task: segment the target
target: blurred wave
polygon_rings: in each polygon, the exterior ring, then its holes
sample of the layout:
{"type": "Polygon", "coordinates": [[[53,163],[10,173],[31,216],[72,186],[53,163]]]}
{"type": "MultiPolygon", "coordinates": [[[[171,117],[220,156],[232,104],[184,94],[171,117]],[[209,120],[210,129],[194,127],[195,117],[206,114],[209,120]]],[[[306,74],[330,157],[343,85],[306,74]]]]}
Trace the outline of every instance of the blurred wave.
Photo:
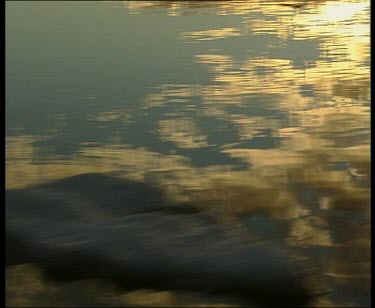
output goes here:
{"type": "Polygon", "coordinates": [[[162,193],[151,186],[138,182],[121,180],[101,174],[85,174],[21,190],[7,190],[6,221],[7,265],[33,263],[42,267],[47,275],[63,281],[96,278],[113,280],[126,289],[148,288],[165,290],[178,289],[231,295],[265,304],[304,305],[317,293],[306,284],[308,265],[271,245],[251,242],[246,233],[235,225],[223,225],[207,212],[200,212],[187,204],[173,204],[163,201],[162,193]]]}

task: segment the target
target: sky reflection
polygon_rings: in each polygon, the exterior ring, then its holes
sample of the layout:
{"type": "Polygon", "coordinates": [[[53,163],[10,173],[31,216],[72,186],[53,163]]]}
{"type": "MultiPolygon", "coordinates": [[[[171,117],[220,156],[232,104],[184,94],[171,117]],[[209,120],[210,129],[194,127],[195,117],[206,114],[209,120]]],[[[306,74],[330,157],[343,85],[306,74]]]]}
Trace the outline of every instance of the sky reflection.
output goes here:
{"type": "MultiPolygon", "coordinates": [[[[224,220],[235,219],[261,238],[268,238],[273,227],[278,230],[271,239],[299,249],[309,258],[323,267],[322,279],[334,290],[316,306],[363,305],[369,304],[370,262],[370,146],[369,1],[340,1],[267,1],[198,1],[107,1],[103,4],[90,4],[87,14],[93,19],[96,13],[105,18],[118,14],[106,28],[114,40],[125,40],[115,56],[103,47],[97,55],[99,61],[107,59],[107,64],[129,62],[116,73],[102,69],[106,73],[93,72],[92,78],[99,87],[81,80],[71,85],[59,84],[58,88],[65,93],[55,101],[56,89],[51,81],[34,81],[34,73],[48,70],[49,60],[39,63],[28,62],[21,53],[16,53],[7,61],[9,84],[6,149],[6,188],[17,188],[88,172],[113,172],[120,177],[155,182],[164,187],[172,200],[191,200],[200,206],[220,213],[224,220]],[[156,57],[151,60],[142,42],[150,42],[150,29],[160,35],[158,45],[168,46],[168,54],[178,58],[179,66],[174,68],[170,57],[162,57],[154,44],[156,57]],[[35,111],[32,103],[40,96],[49,97],[41,122],[31,116],[35,111]],[[121,32],[129,32],[129,25],[136,27],[140,16],[150,21],[149,27],[123,39],[121,32]],[[14,90],[29,78],[32,87],[26,87],[24,96],[14,90]],[[17,63],[27,62],[28,68],[25,76],[17,72],[17,63]],[[258,232],[261,220],[268,227],[258,232]],[[175,27],[166,34],[164,28],[171,25],[175,27]],[[131,67],[131,54],[138,66],[131,67]],[[124,57],[120,51],[130,49],[124,57]]],[[[58,7],[63,6],[69,13],[77,4],[84,13],[86,4],[61,3],[45,7],[49,14],[59,16],[58,7]]],[[[11,24],[10,48],[22,48],[21,40],[26,34],[11,24]]],[[[56,72],[65,72],[64,64],[84,59],[78,57],[54,62],[56,72]]],[[[16,20],[19,4],[7,3],[9,20],[16,20]]],[[[92,42],[96,40],[80,25],[76,26],[82,30],[82,39],[92,42]]],[[[74,31],[62,29],[56,36],[74,35],[74,31]]],[[[38,17],[35,9],[29,16],[31,24],[38,17]]],[[[70,41],[71,47],[77,46],[78,42],[70,41]]],[[[56,76],[56,82],[65,78],[56,76]]],[[[39,47],[29,53],[37,53],[39,47]]]]}

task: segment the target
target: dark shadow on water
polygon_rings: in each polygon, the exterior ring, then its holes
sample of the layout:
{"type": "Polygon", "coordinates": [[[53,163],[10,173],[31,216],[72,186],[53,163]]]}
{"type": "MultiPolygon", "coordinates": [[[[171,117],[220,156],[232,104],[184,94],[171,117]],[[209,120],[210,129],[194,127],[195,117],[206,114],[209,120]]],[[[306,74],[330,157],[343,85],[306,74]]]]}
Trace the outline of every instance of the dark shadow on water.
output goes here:
{"type": "Polygon", "coordinates": [[[103,174],[85,174],[33,187],[6,191],[6,266],[33,263],[43,268],[47,276],[59,281],[75,281],[85,279],[106,279],[117,283],[126,290],[144,289],[197,291],[209,294],[228,294],[244,302],[255,301],[261,305],[286,306],[306,306],[316,292],[308,278],[311,268],[283,249],[260,243],[251,243],[246,234],[231,225],[219,223],[212,213],[200,211],[191,204],[174,204],[167,200],[160,189],[144,183],[125,180],[103,174]]]}

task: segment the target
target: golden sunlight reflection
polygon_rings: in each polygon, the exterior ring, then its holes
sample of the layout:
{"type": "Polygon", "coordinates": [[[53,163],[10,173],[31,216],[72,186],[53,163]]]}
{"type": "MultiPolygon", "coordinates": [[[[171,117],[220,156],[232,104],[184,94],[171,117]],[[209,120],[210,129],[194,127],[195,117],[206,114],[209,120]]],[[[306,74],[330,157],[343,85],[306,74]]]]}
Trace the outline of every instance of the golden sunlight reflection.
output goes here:
{"type": "Polygon", "coordinates": [[[121,293],[116,286],[105,280],[93,279],[61,284],[53,284],[45,280],[41,269],[32,264],[25,264],[12,267],[6,272],[7,282],[7,304],[13,307],[52,307],[58,302],[65,307],[88,306],[88,307],[100,305],[104,307],[127,307],[131,306],[152,307],[158,306],[169,307],[235,307],[235,305],[215,303],[206,303],[198,296],[194,296],[180,292],[162,291],[153,291],[145,289],[132,291],[121,293]]]}
{"type": "MultiPolygon", "coordinates": [[[[6,189],[14,189],[90,172],[109,172],[118,177],[152,183],[162,187],[171,201],[190,201],[203,211],[213,211],[225,222],[234,221],[262,239],[267,239],[273,227],[273,240],[301,250],[309,260],[318,262],[322,268],[321,278],[338,292],[318,299],[315,307],[349,305],[355,300],[342,300],[339,294],[351,291],[368,297],[370,282],[370,146],[369,1],[258,1],[123,1],[117,4],[134,15],[157,11],[172,17],[189,14],[235,15],[237,19],[229,26],[207,22],[206,27],[196,25],[193,30],[179,29],[178,40],[184,44],[194,42],[197,50],[191,61],[206,72],[210,79],[203,82],[169,82],[155,86],[142,98],[141,105],[133,108],[115,108],[86,115],[89,122],[102,128],[118,122],[124,131],[131,123],[152,121],[148,132],[153,134],[153,142],[139,146],[123,141],[118,131],[103,143],[82,141],[80,150],[70,156],[51,154],[47,158],[38,156],[38,140],[54,139],[59,129],[41,135],[23,134],[6,137],[6,189]],[[262,220],[269,228],[258,232],[252,219],[262,220]],[[209,163],[200,165],[196,163],[207,149],[209,163]],[[166,148],[159,151],[150,143],[158,143],[166,148]],[[234,49],[224,44],[227,38],[233,41],[234,49]],[[140,111],[146,111],[144,117],[138,117],[140,111]],[[236,48],[243,49],[240,57],[236,48]]],[[[188,298],[172,292],[154,292],[143,290],[125,293],[120,298],[110,287],[108,291],[114,303],[151,306],[204,305],[201,300],[188,298]]],[[[44,293],[48,300],[65,292],[61,288],[44,286],[37,270],[30,267],[35,293],[44,293]]],[[[24,305],[11,285],[11,304],[24,305]]],[[[83,282],[95,289],[95,282],[83,282]]],[[[66,120],[62,113],[59,126],[66,120]]],[[[9,283],[13,285],[19,283],[12,278],[9,283]]]]}
{"type": "Polygon", "coordinates": [[[240,34],[238,30],[239,29],[231,28],[224,28],[220,29],[202,31],[198,31],[182,33],[181,38],[186,39],[192,39],[200,41],[217,40],[215,39],[225,38],[233,36],[239,36],[240,34]]]}
{"type": "Polygon", "coordinates": [[[201,135],[190,119],[167,119],[159,121],[159,132],[161,140],[166,141],[175,142],[179,148],[196,148],[208,146],[206,139],[206,137],[201,135]],[[194,135],[190,134],[194,133],[194,135]]]}

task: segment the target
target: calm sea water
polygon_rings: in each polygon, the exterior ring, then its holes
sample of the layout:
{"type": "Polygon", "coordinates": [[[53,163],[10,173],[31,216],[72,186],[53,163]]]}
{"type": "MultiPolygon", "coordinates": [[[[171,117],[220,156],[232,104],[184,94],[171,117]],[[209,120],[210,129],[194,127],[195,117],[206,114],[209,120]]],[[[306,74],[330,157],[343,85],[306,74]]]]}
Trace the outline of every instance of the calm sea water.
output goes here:
{"type": "MultiPolygon", "coordinates": [[[[322,278],[332,291],[316,306],[370,306],[370,102],[369,1],[336,1],[149,1],[24,1],[6,2],[6,188],[19,188],[89,172],[114,172],[120,177],[156,183],[164,187],[171,199],[192,201],[211,208],[227,219],[236,219],[254,236],[295,248],[321,268],[322,278]]],[[[170,293],[145,293],[141,295],[126,294],[128,302],[162,305],[173,303],[170,293]]],[[[8,300],[22,300],[15,289],[8,300]]]]}

